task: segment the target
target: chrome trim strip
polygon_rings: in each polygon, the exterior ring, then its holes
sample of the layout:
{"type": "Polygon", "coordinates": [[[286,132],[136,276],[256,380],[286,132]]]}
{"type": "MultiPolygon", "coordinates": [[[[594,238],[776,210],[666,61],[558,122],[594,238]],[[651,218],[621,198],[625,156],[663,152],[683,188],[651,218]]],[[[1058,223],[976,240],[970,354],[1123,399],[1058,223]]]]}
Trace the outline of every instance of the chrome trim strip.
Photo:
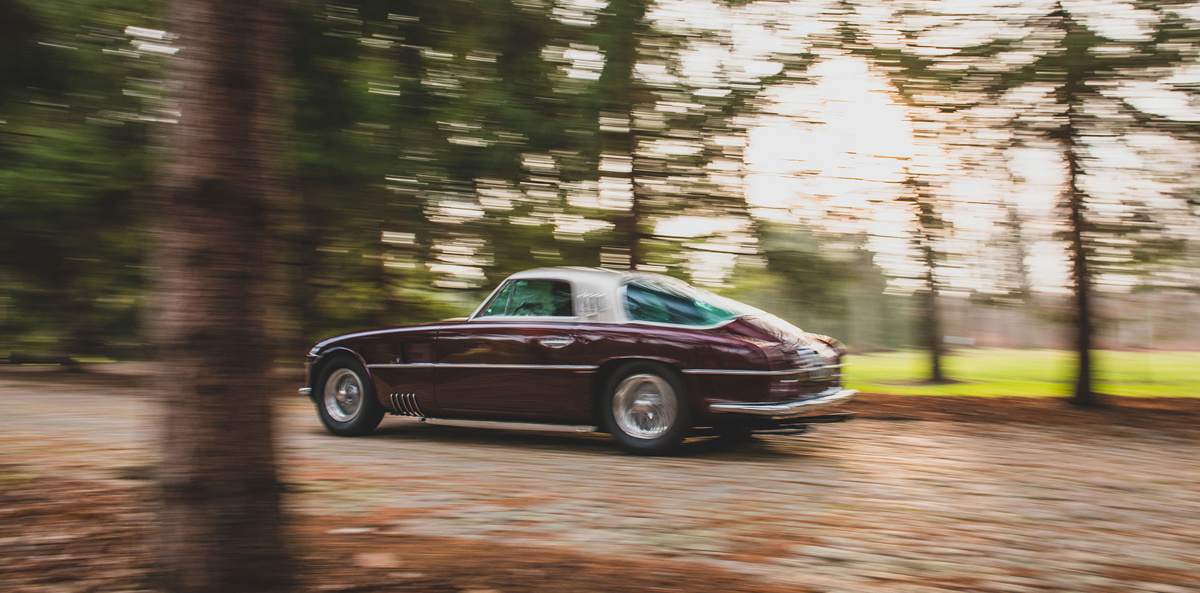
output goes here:
{"type": "Polygon", "coordinates": [[[421,363],[389,364],[367,364],[368,368],[449,368],[472,369],[497,369],[520,370],[557,370],[592,371],[600,368],[595,365],[536,365],[514,364],[468,363],[421,363]]]}
{"type": "Polygon", "coordinates": [[[581,425],[540,424],[534,423],[494,421],[462,420],[431,418],[422,418],[420,422],[433,425],[451,426],[473,428],[484,428],[546,432],[592,433],[598,430],[598,426],[581,425]]]}
{"type": "Polygon", "coordinates": [[[312,387],[303,387],[298,389],[299,394],[307,396],[311,396],[312,391],[312,387]]]}
{"type": "Polygon", "coordinates": [[[766,416],[777,418],[788,418],[801,416],[815,411],[844,404],[855,398],[859,391],[852,389],[843,390],[835,387],[821,392],[815,398],[799,401],[780,403],[714,403],[709,406],[710,411],[717,413],[737,413],[766,416]]]}
{"type": "Polygon", "coordinates": [[[801,369],[767,370],[749,370],[727,369],[685,369],[680,372],[685,374],[706,375],[749,375],[772,376],[782,376],[807,373],[815,371],[840,368],[848,365],[845,364],[839,364],[835,365],[826,365],[801,369]]]}

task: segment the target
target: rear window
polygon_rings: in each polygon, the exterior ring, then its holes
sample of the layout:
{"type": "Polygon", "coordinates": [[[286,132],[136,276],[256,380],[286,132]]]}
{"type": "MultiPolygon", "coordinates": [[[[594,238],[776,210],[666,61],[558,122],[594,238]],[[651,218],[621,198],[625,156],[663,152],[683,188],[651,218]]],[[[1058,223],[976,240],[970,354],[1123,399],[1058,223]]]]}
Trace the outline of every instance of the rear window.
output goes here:
{"type": "Polygon", "coordinates": [[[631,320],[693,326],[710,326],[719,324],[745,314],[756,313],[755,309],[732,300],[709,293],[682,283],[672,284],[640,280],[628,283],[625,287],[624,301],[627,314],[631,320]]]}

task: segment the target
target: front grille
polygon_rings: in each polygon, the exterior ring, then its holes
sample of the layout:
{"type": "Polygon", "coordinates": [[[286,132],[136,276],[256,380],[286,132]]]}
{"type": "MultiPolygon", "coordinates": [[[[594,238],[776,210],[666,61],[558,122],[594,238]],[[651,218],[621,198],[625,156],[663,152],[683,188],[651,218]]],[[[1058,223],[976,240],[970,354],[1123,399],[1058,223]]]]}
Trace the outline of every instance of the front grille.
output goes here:
{"type": "Polygon", "coordinates": [[[835,352],[830,356],[811,348],[800,347],[793,350],[792,362],[796,373],[778,376],[771,381],[769,389],[771,400],[776,401],[802,399],[807,395],[815,395],[828,388],[840,386],[842,377],[840,358],[835,352]]]}

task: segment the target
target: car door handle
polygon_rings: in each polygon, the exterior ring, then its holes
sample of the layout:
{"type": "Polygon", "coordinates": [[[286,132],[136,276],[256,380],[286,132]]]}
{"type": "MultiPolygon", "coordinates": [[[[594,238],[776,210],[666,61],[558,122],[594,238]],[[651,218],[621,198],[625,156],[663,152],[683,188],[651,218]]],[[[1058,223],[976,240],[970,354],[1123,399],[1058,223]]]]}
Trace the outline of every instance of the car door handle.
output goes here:
{"type": "Polygon", "coordinates": [[[561,348],[573,343],[574,340],[570,338],[548,338],[539,340],[539,343],[543,346],[550,348],[561,348]]]}

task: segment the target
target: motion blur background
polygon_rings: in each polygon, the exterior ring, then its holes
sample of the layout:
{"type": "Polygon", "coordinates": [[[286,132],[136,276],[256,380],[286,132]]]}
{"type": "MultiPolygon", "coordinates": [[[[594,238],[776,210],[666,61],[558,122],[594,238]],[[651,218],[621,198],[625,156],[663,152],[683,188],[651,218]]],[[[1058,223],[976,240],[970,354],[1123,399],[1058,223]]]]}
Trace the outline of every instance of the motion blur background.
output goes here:
{"type": "MultiPolygon", "coordinates": [[[[1193,1],[927,1],[479,0],[322,2],[299,0],[287,8],[287,76],[279,90],[288,207],[277,217],[281,336],[297,360],[312,340],[345,331],[464,315],[507,274],[529,267],[559,265],[631,267],[671,274],[784,316],[805,329],[837,336],[858,352],[939,344],[1027,348],[1072,348],[1073,291],[1094,289],[1097,347],[1116,349],[1195,349],[1200,346],[1200,5],[1193,1]],[[1087,275],[1073,274],[1071,231],[1077,229],[1087,275]]],[[[161,20],[162,3],[148,0],[0,1],[0,358],[138,359],[147,356],[142,321],[154,287],[150,253],[157,140],[179,115],[165,88],[174,55],[187,49],[161,20]]]]}

